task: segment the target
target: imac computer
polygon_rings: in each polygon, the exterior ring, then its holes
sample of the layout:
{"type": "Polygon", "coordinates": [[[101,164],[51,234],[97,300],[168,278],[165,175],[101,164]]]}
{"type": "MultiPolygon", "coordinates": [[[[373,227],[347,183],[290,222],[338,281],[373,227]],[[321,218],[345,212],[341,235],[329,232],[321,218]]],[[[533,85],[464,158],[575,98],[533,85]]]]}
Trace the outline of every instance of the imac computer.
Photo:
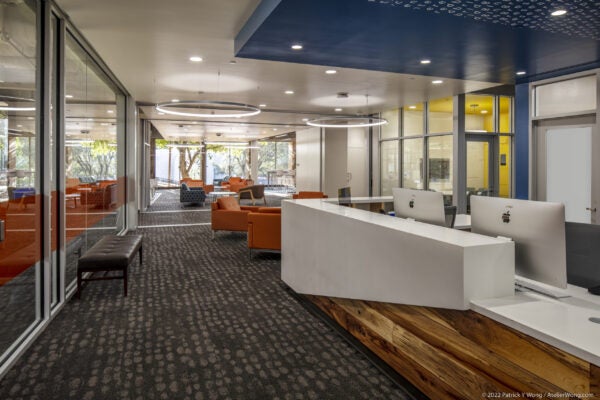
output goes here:
{"type": "Polygon", "coordinates": [[[497,236],[509,238],[515,242],[515,258],[516,284],[556,297],[564,297],[561,290],[555,288],[567,289],[565,214],[564,204],[558,203],[477,196],[471,196],[471,232],[492,236],[497,236]]]}
{"type": "Polygon", "coordinates": [[[396,217],[413,219],[417,221],[442,226],[446,226],[445,210],[443,196],[442,192],[437,192],[400,188],[393,188],[394,209],[396,217]]]}

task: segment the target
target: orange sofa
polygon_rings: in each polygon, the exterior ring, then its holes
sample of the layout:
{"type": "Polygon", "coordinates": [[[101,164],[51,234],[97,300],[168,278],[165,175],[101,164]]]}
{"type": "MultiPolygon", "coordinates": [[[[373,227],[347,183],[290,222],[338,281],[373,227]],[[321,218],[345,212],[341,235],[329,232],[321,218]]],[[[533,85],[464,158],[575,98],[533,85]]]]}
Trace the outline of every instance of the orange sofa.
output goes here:
{"type": "Polygon", "coordinates": [[[213,192],[214,190],[214,185],[209,185],[205,184],[203,180],[199,180],[190,178],[184,178],[180,180],[180,187],[184,182],[190,188],[203,188],[206,193],[213,192]]]}
{"type": "Polygon", "coordinates": [[[223,182],[221,186],[222,186],[224,191],[227,191],[236,192],[236,193],[242,188],[253,185],[253,181],[250,179],[244,179],[240,177],[230,177],[228,182],[223,182]]]}
{"type": "Polygon", "coordinates": [[[296,194],[293,195],[293,199],[304,199],[323,198],[327,198],[329,197],[322,192],[314,191],[301,191],[296,194]]]}
{"type": "Polygon", "coordinates": [[[250,212],[256,212],[261,207],[249,206],[240,206],[235,197],[223,197],[218,199],[216,203],[211,203],[211,224],[213,239],[216,231],[224,230],[227,231],[241,231],[246,232],[248,229],[248,219],[247,217],[250,212]]]}
{"type": "Polygon", "coordinates": [[[281,208],[270,208],[264,207],[258,209],[257,212],[250,212],[248,215],[248,247],[250,251],[250,257],[252,254],[252,250],[260,250],[281,251],[281,208]]]}

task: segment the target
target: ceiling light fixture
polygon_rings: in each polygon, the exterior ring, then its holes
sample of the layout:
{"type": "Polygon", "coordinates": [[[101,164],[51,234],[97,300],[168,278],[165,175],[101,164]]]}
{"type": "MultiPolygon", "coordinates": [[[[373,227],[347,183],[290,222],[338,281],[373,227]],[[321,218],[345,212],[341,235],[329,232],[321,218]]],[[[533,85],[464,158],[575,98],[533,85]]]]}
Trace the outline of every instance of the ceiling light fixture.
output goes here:
{"type": "Polygon", "coordinates": [[[557,9],[550,14],[553,16],[561,16],[567,14],[567,11],[564,9],[557,9]]]}
{"type": "Polygon", "coordinates": [[[294,91],[292,90],[286,90],[284,93],[288,95],[293,95],[294,93],[294,91]]]}
{"type": "Polygon", "coordinates": [[[70,98],[68,99],[75,97],[73,95],[67,94],[66,93],[65,98],[70,98]]]}
{"type": "Polygon", "coordinates": [[[344,109],[340,108],[335,108],[336,113],[337,112],[340,112],[344,109]]]}
{"type": "Polygon", "coordinates": [[[486,114],[489,112],[486,110],[481,110],[480,113],[482,114],[486,114]]]}
{"type": "Polygon", "coordinates": [[[180,100],[178,99],[172,99],[171,102],[176,103],[180,102],[180,100]]]}
{"type": "Polygon", "coordinates": [[[336,74],[337,72],[337,70],[331,69],[327,70],[326,69],[325,73],[331,75],[336,74]]]}
{"type": "Polygon", "coordinates": [[[203,58],[199,56],[191,56],[189,59],[190,61],[195,62],[202,62],[203,60],[203,58]]]}
{"type": "Polygon", "coordinates": [[[303,49],[303,45],[299,44],[293,44],[291,47],[292,50],[297,50],[295,51],[301,50],[303,49]]]}
{"type": "Polygon", "coordinates": [[[433,79],[432,84],[442,84],[443,82],[443,80],[434,80],[433,79]]]}
{"type": "MultiPolygon", "coordinates": [[[[0,95],[0,100],[6,103],[11,102],[19,102],[34,103],[34,99],[17,97],[2,95],[0,95]]],[[[35,111],[35,107],[21,106],[0,105],[0,111],[35,111]]]]}
{"type": "Polygon", "coordinates": [[[112,110],[107,110],[107,113],[111,114],[115,112],[112,110]]]}
{"type": "Polygon", "coordinates": [[[419,62],[422,64],[430,64],[431,62],[432,61],[428,59],[424,59],[419,62]]]}
{"type": "Polygon", "coordinates": [[[156,110],[167,114],[190,117],[213,118],[237,118],[254,116],[262,112],[258,107],[251,105],[241,103],[217,101],[191,100],[189,101],[176,101],[159,103],[155,107],[156,110]],[[195,108],[201,110],[207,110],[202,112],[177,111],[172,109],[173,107],[182,108],[195,108]]]}
{"type": "Polygon", "coordinates": [[[389,123],[386,119],[376,117],[364,116],[356,116],[354,117],[324,117],[306,121],[307,125],[316,127],[333,128],[355,128],[378,126],[389,123]]]}
{"type": "Polygon", "coordinates": [[[520,75],[525,75],[526,73],[526,71],[518,71],[517,70],[516,75],[522,76],[520,75]]]}
{"type": "Polygon", "coordinates": [[[411,105],[410,107],[409,105],[409,109],[416,109],[416,106],[415,105],[411,105]]]}
{"type": "Polygon", "coordinates": [[[259,104],[260,109],[261,108],[264,108],[268,106],[265,104],[259,104]]]}

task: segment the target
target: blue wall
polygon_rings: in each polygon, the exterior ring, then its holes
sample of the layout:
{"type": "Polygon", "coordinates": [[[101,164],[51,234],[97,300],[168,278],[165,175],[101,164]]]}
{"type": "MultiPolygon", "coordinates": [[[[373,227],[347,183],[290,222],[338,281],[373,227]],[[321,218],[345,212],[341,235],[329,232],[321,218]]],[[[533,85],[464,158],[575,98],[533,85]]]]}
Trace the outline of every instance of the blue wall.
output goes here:
{"type": "Polygon", "coordinates": [[[523,83],[515,86],[515,141],[514,145],[515,153],[515,197],[521,199],[529,199],[529,104],[529,83],[523,83]]]}

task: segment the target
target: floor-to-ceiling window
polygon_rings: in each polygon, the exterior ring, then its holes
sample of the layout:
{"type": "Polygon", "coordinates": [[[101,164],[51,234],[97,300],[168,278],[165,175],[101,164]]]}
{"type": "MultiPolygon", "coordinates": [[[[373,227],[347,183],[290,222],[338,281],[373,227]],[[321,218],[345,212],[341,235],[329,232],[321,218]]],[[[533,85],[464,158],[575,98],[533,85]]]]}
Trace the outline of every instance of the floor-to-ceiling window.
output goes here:
{"type": "Polygon", "coordinates": [[[295,133],[289,133],[270,138],[258,142],[257,173],[257,183],[268,185],[273,188],[286,188],[291,189],[295,188],[295,170],[296,166],[295,155],[295,133]]]}
{"type": "Polygon", "coordinates": [[[120,171],[118,159],[119,144],[118,135],[123,133],[119,126],[119,120],[124,112],[121,99],[122,95],[114,86],[86,51],[71,34],[67,33],[65,45],[65,115],[66,119],[65,142],[65,167],[66,241],[66,283],[71,283],[76,277],[76,262],[80,250],[88,248],[105,235],[123,229],[117,223],[118,215],[123,209],[124,178],[120,171]]]}
{"type": "Polygon", "coordinates": [[[0,244],[0,354],[5,352],[32,326],[41,318],[39,307],[38,287],[40,282],[39,263],[41,256],[41,232],[39,228],[41,220],[39,145],[40,138],[37,122],[39,114],[38,101],[40,94],[36,89],[38,67],[36,19],[37,15],[35,2],[0,2],[0,22],[2,33],[0,44],[0,220],[4,221],[4,239],[0,244]]]}

